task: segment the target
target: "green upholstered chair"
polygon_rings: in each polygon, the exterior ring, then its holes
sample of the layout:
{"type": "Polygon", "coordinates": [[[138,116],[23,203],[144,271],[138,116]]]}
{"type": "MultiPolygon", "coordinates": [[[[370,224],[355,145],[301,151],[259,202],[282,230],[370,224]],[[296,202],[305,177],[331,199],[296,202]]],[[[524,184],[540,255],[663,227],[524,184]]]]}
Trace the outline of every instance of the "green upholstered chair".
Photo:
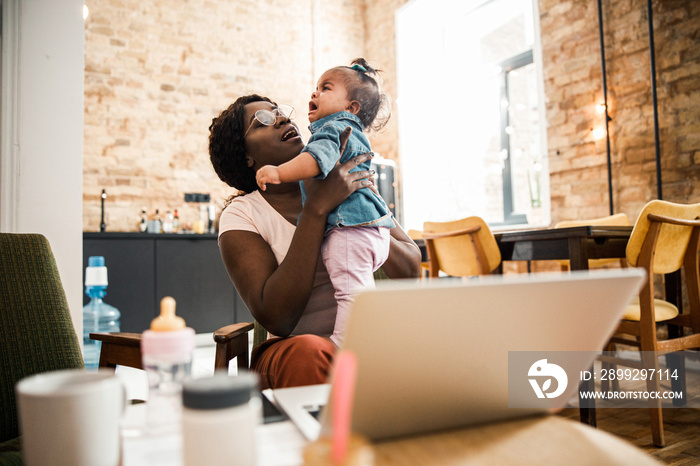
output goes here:
{"type": "Polygon", "coordinates": [[[84,368],[77,335],[71,319],[70,312],[55,260],[48,241],[44,236],[37,234],[16,234],[0,233],[0,392],[1,396],[0,411],[0,465],[22,464],[21,445],[15,394],[15,385],[20,379],[34,374],[54,370],[84,368]]]}

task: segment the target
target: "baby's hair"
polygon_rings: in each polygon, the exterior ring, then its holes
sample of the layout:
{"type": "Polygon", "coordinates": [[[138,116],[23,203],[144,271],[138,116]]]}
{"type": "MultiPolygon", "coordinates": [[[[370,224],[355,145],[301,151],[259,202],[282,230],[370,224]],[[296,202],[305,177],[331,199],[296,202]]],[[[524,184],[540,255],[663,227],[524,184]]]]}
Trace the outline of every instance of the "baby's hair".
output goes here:
{"type": "Polygon", "coordinates": [[[382,92],[379,83],[379,74],[381,70],[372,68],[364,58],[357,58],[352,61],[350,66],[342,66],[335,68],[349,70],[353,78],[346,81],[346,86],[348,90],[348,99],[351,101],[356,100],[360,105],[360,109],[357,115],[364,127],[376,131],[378,131],[386,125],[391,115],[391,104],[388,96],[382,92]]]}

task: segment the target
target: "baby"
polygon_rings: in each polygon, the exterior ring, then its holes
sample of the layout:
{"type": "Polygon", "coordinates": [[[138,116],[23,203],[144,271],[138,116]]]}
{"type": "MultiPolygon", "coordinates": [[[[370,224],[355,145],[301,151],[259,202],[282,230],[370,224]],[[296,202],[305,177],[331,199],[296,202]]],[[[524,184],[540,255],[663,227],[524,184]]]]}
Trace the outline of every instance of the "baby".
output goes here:
{"type": "MultiPolygon", "coordinates": [[[[339,159],[340,135],[348,125],[353,130],[348,140],[340,162],[344,162],[360,154],[371,151],[370,143],[363,131],[367,129],[381,130],[390,116],[389,100],[381,91],[375,77],[378,73],[364,59],[358,58],[349,66],[333,67],[322,74],[311,97],[308,114],[312,136],[301,154],[290,161],[278,166],[263,166],[257,172],[256,179],[260,188],[265,191],[265,185],[296,181],[301,181],[302,203],[306,198],[303,180],[314,177],[323,178],[334,168],[339,159]],[[380,110],[386,110],[380,117],[380,110]]],[[[390,236],[389,229],[395,227],[391,213],[382,198],[372,189],[362,188],[351,195],[328,216],[325,240],[322,247],[323,260],[334,288],[338,307],[334,331],[330,339],[340,347],[353,294],[363,288],[374,286],[373,274],[388,257],[390,236]]],[[[370,160],[357,166],[353,171],[370,169],[370,160]]]]}

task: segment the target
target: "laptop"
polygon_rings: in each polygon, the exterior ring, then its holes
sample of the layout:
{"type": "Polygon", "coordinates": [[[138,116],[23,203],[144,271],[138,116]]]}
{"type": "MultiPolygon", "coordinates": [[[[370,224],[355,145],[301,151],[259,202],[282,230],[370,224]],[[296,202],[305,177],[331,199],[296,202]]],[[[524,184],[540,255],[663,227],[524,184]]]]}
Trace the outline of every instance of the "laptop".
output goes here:
{"type": "MultiPolygon", "coordinates": [[[[587,370],[616,328],[625,307],[637,293],[645,276],[644,269],[628,268],[564,273],[517,274],[481,277],[467,280],[453,279],[379,282],[376,288],[357,293],[350,316],[343,349],[352,351],[357,359],[357,375],[352,417],[352,430],[374,440],[434,431],[550,412],[551,408],[508,408],[509,351],[552,351],[591,352],[577,363],[579,370],[587,370]]],[[[311,442],[328,429],[327,405],[331,386],[325,384],[272,390],[271,397],[311,442]]],[[[576,391],[578,383],[569,383],[567,392],[557,398],[555,409],[563,408],[576,391]]]]}

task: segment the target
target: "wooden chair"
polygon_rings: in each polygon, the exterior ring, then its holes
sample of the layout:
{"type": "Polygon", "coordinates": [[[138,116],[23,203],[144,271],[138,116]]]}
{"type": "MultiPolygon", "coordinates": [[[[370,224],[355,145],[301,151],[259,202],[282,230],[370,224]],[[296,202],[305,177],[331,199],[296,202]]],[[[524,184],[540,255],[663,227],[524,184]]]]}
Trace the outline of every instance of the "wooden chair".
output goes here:
{"type": "Polygon", "coordinates": [[[79,342],[71,319],[70,312],[54,256],[47,238],[38,234],[20,234],[0,233],[0,400],[0,464],[22,464],[21,442],[16,405],[15,385],[21,379],[31,375],[54,370],[84,368],[79,342]]]}
{"type": "Polygon", "coordinates": [[[256,321],[252,323],[238,323],[223,327],[214,332],[214,341],[216,342],[215,363],[215,370],[228,370],[229,362],[235,357],[238,370],[245,370],[249,369],[249,334],[250,330],[254,330],[253,339],[253,348],[255,348],[267,339],[267,333],[263,327],[256,321]]]}
{"type": "MultiPolygon", "coordinates": [[[[641,363],[605,355],[600,358],[605,362],[646,369],[658,369],[658,356],[677,351],[700,348],[700,280],[698,255],[700,250],[700,204],[685,205],[656,200],[645,206],[636,222],[627,247],[627,261],[633,266],[645,268],[648,276],[639,294],[639,300],[629,305],[617,330],[611,340],[611,344],[624,344],[638,347],[642,353],[641,363]],[[654,274],[668,274],[678,271],[681,267],[684,269],[690,309],[688,313],[679,314],[678,307],[664,300],[655,299],[654,274]],[[657,326],[663,324],[669,325],[669,337],[661,340],[657,335],[657,326]],[[683,328],[689,328],[691,332],[683,337],[683,328]]],[[[665,445],[661,400],[649,400],[653,443],[658,446],[665,445]]],[[[659,391],[659,379],[647,380],[647,390],[659,391]]],[[[685,373],[681,367],[681,377],[685,373]]]]}
{"type": "Polygon", "coordinates": [[[501,263],[501,255],[496,241],[487,224],[479,217],[474,216],[458,220],[446,222],[425,222],[422,234],[425,241],[429,260],[429,277],[438,278],[440,270],[450,276],[463,277],[491,274],[501,263]]]}
{"type": "MultiPolygon", "coordinates": [[[[213,337],[216,343],[215,360],[215,370],[228,369],[229,361],[237,357],[237,369],[249,369],[249,331],[256,329],[258,334],[265,331],[259,324],[246,322],[225,326],[215,331],[213,337]]],[[[142,369],[140,342],[141,344],[141,334],[131,333],[91,333],[90,338],[102,342],[99,363],[99,368],[109,368],[114,369],[118,364],[142,369]]],[[[259,344],[265,339],[256,334],[259,344]]]]}
{"type": "MultiPolygon", "coordinates": [[[[599,218],[584,220],[578,220],[560,221],[553,228],[562,228],[579,226],[596,225],[625,226],[631,226],[629,218],[625,213],[619,213],[613,215],[599,218]]],[[[626,259],[623,258],[619,259],[593,259],[589,260],[589,268],[596,268],[619,262],[622,267],[626,267],[627,265],[626,259]]],[[[557,260],[563,272],[569,270],[569,260],[557,260]]]]}

